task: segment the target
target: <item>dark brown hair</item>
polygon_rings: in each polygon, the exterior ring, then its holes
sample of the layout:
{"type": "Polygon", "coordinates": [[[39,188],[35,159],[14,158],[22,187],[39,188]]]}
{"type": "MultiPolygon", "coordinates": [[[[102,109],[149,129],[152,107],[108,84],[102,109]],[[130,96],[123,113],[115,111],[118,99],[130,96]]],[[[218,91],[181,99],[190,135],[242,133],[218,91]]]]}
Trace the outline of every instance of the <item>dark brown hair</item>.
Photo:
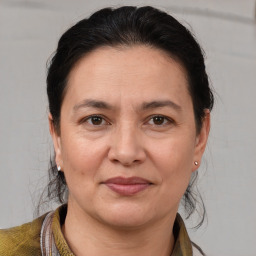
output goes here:
{"type": "MultiPolygon", "coordinates": [[[[76,63],[84,56],[88,53],[102,46],[118,46],[123,45],[127,46],[138,45],[145,45],[163,50],[170,56],[181,63],[186,70],[189,84],[189,91],[192,99],[197,132],[200,132],[203,120],[205,116],[205,109],[212,109],[214,100],[212,92],[210,88],[204,62],[204,58],[202,50],[190,31],[169,14],[149,6],[137,8],[137,7],[126,6],[117,9],[107,8],[102,9],[96,12],[89,17],[80,21],[65,32],[60,38],[57,49],[49,64],[47,80],[47,89],[49,104],[49,110],[53,118],[53,123],[57,132],[60,132],[60,115],[62,103],[65,96],[65,90],[70,72],[76,63]]],[[[58,172],[54,158],[51,161],[49,172],[49,183],[47,189],[47,195],[49,199],[55,199],[60,203],[65,203],[67,199],[67,186],[63,172],[58,172]]],[[[202,198],[192,190],[197,176],[197,171],[192,178],[183,198],[184,206],[188,217],[195,211],[197,200],[202,198]]],[[[203,211],[201,220],[198,226],[202,225],[205,215],[205,208],[201,199],[203,211]]]]}

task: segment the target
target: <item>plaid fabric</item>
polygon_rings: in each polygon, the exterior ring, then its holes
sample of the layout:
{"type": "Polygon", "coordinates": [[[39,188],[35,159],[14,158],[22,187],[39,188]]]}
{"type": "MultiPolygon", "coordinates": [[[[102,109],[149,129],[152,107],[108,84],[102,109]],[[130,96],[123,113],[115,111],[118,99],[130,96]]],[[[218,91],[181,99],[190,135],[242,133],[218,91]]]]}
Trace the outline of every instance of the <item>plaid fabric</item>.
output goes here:
{"type": "MultiPolygon", "coordinates": [[[[43,236],[42,228],[47,213],[31,222],[24,224],[21,226],[3,230],[0,230],[0,255],[3,256],[41,256],[40,236],[43,236]]],[[[44,251],[43,253],[47,252],[54,252],[56,248],[58,252],[48,254],[51,256],[61,255],[62,256],[75,256],[70,249],[61,231],[61,216],[65,217],[67,208],[65,204],[54,211],[51,215],[49,227],[52,232],[52,236],[54,240],[54,244],[50,243],[55,248],[44,248],[44,240],[41,239],[41,243],[44,251]]],[[[174,234],[176,239],[173,251],[170,256],[193,256],[192,245],[187,232],[183,220],[178,213],[174,225],[174,234]]]]}

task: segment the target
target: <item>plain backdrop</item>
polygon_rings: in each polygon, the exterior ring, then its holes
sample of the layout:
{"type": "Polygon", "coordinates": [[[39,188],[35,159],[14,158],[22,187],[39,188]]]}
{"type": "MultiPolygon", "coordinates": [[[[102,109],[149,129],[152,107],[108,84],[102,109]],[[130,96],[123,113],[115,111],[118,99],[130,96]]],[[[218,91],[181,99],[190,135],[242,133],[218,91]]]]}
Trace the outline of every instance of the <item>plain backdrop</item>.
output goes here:
{"type": "Polygon", "coordinates": [[[212,127],[208,146],[200,172],[199,188],[204,199],[208,214],[207,222],[198,230],[190,229],[197,220],[196,216],[186,222],[191,238],[201,246],[209,256],[256,256],[256,139],[256,33],[255,0],[194,0],[122,1],[78,0],[74,1],[62,0],[0,0],[0,227],[4,228],[24,223],[33,219],[33,214],[41,192],[46,184],[49,158],[52,151],[52,144],[48,133],[46,87],[46,61],[56,48],[57,41],[63,32],[74,23],[100,8],[108,6],[133,5],[152,5],[168,12],[178,19],[194,33],[205,51],[207,68],[216,97],[216,104],[212,114],[212,127]]]}

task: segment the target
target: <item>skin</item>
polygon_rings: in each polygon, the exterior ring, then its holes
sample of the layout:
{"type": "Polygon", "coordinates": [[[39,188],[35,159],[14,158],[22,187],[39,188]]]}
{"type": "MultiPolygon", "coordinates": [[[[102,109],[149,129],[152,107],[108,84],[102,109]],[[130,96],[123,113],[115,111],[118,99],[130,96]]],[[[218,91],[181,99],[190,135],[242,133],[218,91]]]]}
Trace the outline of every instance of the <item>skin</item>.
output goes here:
{"type": "Polygon", "coordinates": [[[82,58],[72,70],[69,76],[68,87],[61,109],[60,134],[56,132],[52,123],[52,118],[49,114],[50,131],[53,139],[56,155],[56,162],[65,174],[69,190],[68,209],[66,220],[62,228],[65,237],[72,251],[77,255],[157,255],[162,256],[169,255],[173,248],[174,240],[172,229],[180,201],[189,183],[191,175],[199,166],[206,145],[210,124],[210,114],[207,110],[200,133],[196,134],[196,129],[191,96],[188,91],[188,84],[184,68],[162,51],[144,46],[134,46],[132,47],[102,47],[82,58]],[[128,177],[136,176],[149,180],[152,184],[144,190],[130,196],[123,196],[113,191],[102,182],[117,176],[128,177]],[[88,106],[88,100],[102,101],[112,107],[108,109],[102,108],[102,104],[97,106],[88,106]],[[97,122],[92,122],[91,115],[98,115],[97,122]],[[147,104],[158,101],[162,102],[162,106],[154,104],[147,104]],[[165,105],[168,100],[175,104],[165,105]],[[194,161],[198,161],[199,165],[195,166],[194,161]],[[152,118],[156,114],[159,118],[152,118]]]}

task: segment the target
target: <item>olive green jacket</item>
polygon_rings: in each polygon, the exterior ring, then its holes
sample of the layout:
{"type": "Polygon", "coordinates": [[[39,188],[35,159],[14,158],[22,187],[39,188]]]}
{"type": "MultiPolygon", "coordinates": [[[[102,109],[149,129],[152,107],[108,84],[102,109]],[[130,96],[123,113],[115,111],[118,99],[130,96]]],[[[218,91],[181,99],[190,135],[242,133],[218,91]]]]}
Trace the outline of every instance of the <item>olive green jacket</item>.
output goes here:
{"type": "MultiPolygon", "coordinates": [[[[24,224],[20,226],[8,229],[0,230],[0,256],[37,256],[42,255],[41,253],[40,236],[42,224],[46,215],[46,214],[42,216],[29,223],[24,224]]],[[[65,218],[66,212],[66,206],[64,205],[56,210],[53,215],[51,227],[56,247],[58,251],[61,256],[74,256],[67,243],[61,231],[61,224],[65,218]]],[[[178,213],[174,225],[175,245],[171,256],[192,256],[192,244],[189,238],[184,224],[182,219],[178,213]]]]}

